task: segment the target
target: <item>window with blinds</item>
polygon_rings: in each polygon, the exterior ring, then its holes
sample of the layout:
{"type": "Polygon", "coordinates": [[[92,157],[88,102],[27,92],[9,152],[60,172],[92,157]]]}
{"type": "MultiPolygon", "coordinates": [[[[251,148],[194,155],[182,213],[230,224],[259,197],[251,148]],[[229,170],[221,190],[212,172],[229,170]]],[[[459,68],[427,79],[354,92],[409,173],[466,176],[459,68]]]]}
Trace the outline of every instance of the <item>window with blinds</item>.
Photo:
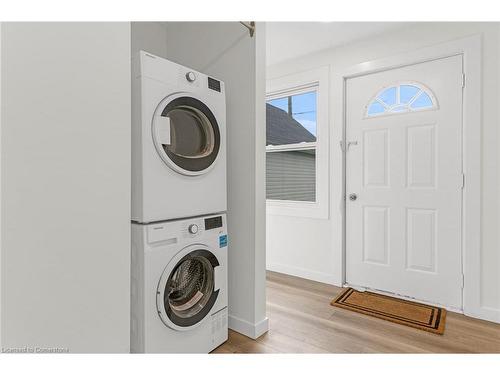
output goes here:
{"type": "Polygon", "coordinates": [[[307,202],[316,202],[316,140],[317,92],[315,87],[309,88],[279,96],[275,96],[267,100],[266,107],[266,152],[266,199],[273,200],[307,202]]]}

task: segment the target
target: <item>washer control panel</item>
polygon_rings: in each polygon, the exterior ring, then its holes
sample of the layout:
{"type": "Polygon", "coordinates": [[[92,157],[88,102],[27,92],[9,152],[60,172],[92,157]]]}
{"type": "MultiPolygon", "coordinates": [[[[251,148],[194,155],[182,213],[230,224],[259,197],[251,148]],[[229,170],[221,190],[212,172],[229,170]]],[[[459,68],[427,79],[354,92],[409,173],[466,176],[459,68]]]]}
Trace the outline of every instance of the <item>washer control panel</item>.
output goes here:
{"type": "Polygon", "coordinates": [[[147,233],[147,242],[150,244],[174,245],[183,240],[190,240],[207,237],[208,238],[218,238],[220,247],[227,247],[227,233],[225,225],[225,214],[217,214],[213,216],[192,218],[180,221],[171,221],[152,223],[145,226],[147,233]]]}
{"type": "Polygon", "coordinates": [[[222,227],[222,216],[217,216],[213,217],[207,218],[204,220],[205,227],[205,230],[209,230],[222,227]]]}

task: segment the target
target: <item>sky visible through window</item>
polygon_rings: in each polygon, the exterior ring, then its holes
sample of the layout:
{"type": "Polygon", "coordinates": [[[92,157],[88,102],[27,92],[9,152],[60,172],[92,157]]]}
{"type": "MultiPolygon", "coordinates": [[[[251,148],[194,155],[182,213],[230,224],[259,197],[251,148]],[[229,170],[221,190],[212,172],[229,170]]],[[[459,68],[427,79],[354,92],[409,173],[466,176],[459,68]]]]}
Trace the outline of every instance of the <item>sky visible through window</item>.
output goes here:
{"type": "Polygon", "coordinates": [[[312,134],[316,137],[316,123],[317,119],[316,106],[317,98],[316,91],[312,91],[301,94],[293,95],[290,97],[286,97],[269,100],[267,103],[284,111],[290,114],[289,111],[289,103],[291,107],[291,116],[312,134]],[[289,102],[289,98],[291,98],[290,104],[289,102]]]}
{"type": "Polygon", "coordinates": [[[422,86],[418,86],[415,84],[401,84],[399,85],[390,87],[382,91],[369,105],[367,111],[367,116],[370,117],[376,116],[387,113],[390,114],[408,112],[426,109],[431,109],[435,107],[435,104],[426,89],[422,86]]]}

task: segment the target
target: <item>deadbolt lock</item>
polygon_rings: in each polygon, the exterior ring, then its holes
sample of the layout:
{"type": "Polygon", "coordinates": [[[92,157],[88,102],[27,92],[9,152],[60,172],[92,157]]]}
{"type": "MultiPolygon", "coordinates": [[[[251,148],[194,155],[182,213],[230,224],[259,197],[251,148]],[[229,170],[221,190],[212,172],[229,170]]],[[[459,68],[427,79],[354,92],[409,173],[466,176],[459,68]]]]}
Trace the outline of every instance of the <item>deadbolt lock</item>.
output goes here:
{"type": "Polygon", "coordinates": [[[353,193],[349,195],[349,199],[352,201],[355,201],[357,199],[357,195],[354,193],[353,193]]]}

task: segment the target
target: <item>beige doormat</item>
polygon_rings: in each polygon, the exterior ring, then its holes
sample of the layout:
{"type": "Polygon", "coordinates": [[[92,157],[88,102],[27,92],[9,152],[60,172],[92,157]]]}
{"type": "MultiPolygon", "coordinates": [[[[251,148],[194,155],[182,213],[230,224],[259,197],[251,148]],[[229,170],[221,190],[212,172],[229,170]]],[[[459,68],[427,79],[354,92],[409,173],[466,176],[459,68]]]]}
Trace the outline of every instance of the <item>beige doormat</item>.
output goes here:
{"type": "Polygon", "coordinates": [[[400,324],[419,329],[438,334],[444,334],[446,313],[445,309],[405,300],[370,292],[359,292],[352,288],[346,290],[341,292],[331,303],[332,306],[338,307],[368,315],[400,324]]]}

